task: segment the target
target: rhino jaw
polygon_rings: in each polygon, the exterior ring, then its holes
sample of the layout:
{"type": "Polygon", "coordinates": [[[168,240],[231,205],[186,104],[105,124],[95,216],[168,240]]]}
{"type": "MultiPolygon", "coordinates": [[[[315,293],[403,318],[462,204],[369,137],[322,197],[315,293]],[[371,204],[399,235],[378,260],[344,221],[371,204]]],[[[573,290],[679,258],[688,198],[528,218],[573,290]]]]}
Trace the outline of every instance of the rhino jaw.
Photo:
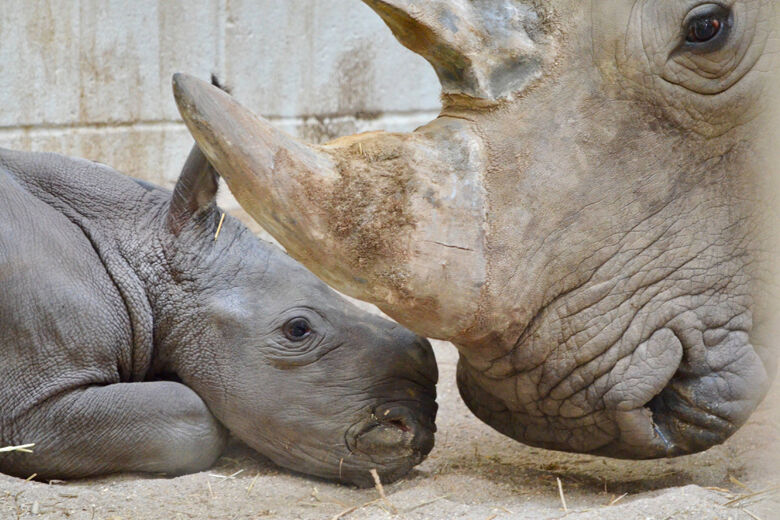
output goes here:
{"type": "Polygon", "coordinates": [[[458,364],[457,383],[465,403],[474,414],[500,432],[525,444],[550,449],[629,459],[647,459],[692,454],[722,443],[742,426],[768,390],[771,377],[743,333],[729,333],[718,346],[722,353],[734,352],[727,359],[724,370],[711,372],[706,363],[713,363],[713,356],[708,357],[683,334],[679,336],[670,329],[661,328],[637,348],[633,354],[622,359],[608,372],[569,398],[558,400],[558,389],[546,397],[523,403],[509,401],[503,396],[519,387],[529,387],[528,380],[534,377],[531,373],[517,373],[503,379],[494,379],[497,374],[476,368],[462,355],[458,364]],[[591,408],[583,408],[582,403],[589,391],[591,397],[598,396],[599,404],[591,408]],[[609,387],[602,396],[597,393],[609,387]]]}
{"type": "Polygon", "coordinates": [[[341,292],[374,303],[398,321],[414,324],[415,331],[424,336],[449,339],[472,327],[486,276],[484,248],[485,195],[482,183],[484,152],[482,144],[463,120],[443,117],[412,134],[370,133],[339,139],[323,146],[307,146],[278,130],[237,103],[229,95],[203,81],[179,73],[173,79],[174,93],[181,115],[207,159],[222,176],[243,208],[287,249],[288,253],[341,292]]]}

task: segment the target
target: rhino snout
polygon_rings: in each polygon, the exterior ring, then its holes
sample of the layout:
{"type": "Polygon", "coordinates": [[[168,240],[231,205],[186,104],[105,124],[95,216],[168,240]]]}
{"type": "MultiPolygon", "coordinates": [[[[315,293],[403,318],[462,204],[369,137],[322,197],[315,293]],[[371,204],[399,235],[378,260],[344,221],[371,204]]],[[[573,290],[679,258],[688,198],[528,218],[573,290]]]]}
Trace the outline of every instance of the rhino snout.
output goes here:
{"type": "Polygon", "coordinates": [[[529,373],[516,374],[503,380],[489,379],[462,357],[458,369],[458,384],[465,402],[477,415],[503,433],[530,445],[557,450],[588,453],[619,458],[642,459],[677,456],[700,452],[723,442],[745,422],[766,393],[771,379],[769,372],[737,317],[727,323],[732,328],[718,327],[703,331],[692,326],[690,313],[654,331],[650,336],[609,367],[605,367],[608,352],[576,368],[568,378],[561,380],[541,398],[507,404],[501,397],[528,382],[529,373]],[[490,383],[506,394],[498,395],[491,392],[490,383]]]}
{"type": "Polygon", "coordinates": [[[365,418],[352,426],[346,433],[345,439],[347,447],[353,458],[353,462],[361,461],[360,465],[365,467],[365,471],[359,471],[348,479],[357,484],[373,485],[369,470],[376,469],[384,481],[391,481],[397,479],[423,460],[430,452],[434,445],[435,422],[435,403],[396,402],[379,405],[365,418]]]}
{"type": "Polygon", "coordinates": [[[727,332],[718,344],[702,349],[686,344],[684,336],[678,340],[684,348],[684,355],[675,372],[666,385],[644,405],[643,409],[653,425],[654,443],[660,449],[636,453],[630,451],[624,455],[634,458],[641,456],[672,456],[690,454],[705,450],[726,440],[744,423],[761,400],[768,389],[770,378],[762,361],[749,341],[747,333],[739,331],[727,332]]]}

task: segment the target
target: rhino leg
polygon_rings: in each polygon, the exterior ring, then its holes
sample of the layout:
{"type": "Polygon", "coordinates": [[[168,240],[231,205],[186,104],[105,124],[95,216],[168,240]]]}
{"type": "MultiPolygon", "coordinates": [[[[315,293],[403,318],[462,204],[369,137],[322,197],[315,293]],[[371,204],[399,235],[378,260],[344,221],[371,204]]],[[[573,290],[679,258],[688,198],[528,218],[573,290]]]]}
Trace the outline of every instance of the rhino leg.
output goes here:
{"type": "Polygon", "coordinates": [[[214,463],[223,449],[227,438],[227,432],[213,416],[198,395],[186,386],[171,382],[146,382],[142,383],[124,383],[83,388],[66,393],[39,406],[19,423],[24,426],[15,432],[17,438],[26,443],[35,443],[34,454],[14,454],[0,459],[0,471],[21,477],[27,477],[35,473],[42,479],[69,479],[116,472],[152,472],[173,475],[204,470],[214,463]]]}

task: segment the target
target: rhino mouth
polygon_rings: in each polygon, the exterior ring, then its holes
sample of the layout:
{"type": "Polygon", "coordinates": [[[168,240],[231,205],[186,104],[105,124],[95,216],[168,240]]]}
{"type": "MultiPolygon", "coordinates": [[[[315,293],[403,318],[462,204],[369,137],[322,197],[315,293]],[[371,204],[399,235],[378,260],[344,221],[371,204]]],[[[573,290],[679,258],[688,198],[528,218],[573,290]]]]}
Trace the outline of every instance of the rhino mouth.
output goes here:
{"type": "Polygon", "coordinates": [[[434,443],[436,403],[424,406],[419,403],[394,402],[380,405],[374,408],[369,415],[351,426],[345,434],[345,444],[351,456],[351,465],[366,466],[366,477],[369,469],[376,469],[384,479],[393,480],[404,474],[412,467],[420,463],[432,450],[434,443]]]}
{"type": "Polygon", "coordinates": [[[684,388],[685,378],[681,377],[672,380],[666,388],[647,403],[646,408],[651,412],[655,433],[666,449],[664,456],[674,456],[698,452],[723,442],[735,432],[739,426],[732,423],[728,418],[724,418],[710,412],[693,402],[690,397],[684,395],[680,388],[684,388]]]}
{"type": "Polygon", "coordinates": [[[375,482],[371,470],[375,470],[383,483],[388,484],[405,476],[413,467],[422,462],[434,446],[435,417],[438,406],[434,399],[429,400],[396,402],[377,405],[364,411],[359,419],[335,439],[334,445],[330,441],[323,443],[317,433],[296,429],[296,434],[290,433],[288,438],[298,437],[300,442],[292,443],[278,438],[258,443],[256,439],[239,437],[251,447],[269,458],[278,465],[306,475],[335,480],[362,488],[375,486],[375,482]]]}
{"type": "Polygon", "coordinates": [[[674,342],[682,348],[682,356],[670,376],[663,381],[662,388],[647,398],[642,406],[629,410],[616,410],[615,415],[620,439],[597,450],[598,454],[621,458],[646,458],[669,457],[696,453],[722,443],[738,430],[761,400],[768,386],[768,377],[761,361],[744,332],[733,332],[728,335],[720,345],[710,347],[690,342],[680,335],[674,335],[674,342]],[[728,359],[724,360],[724,353],[728,353],[728,359]]]}
{"type": "Polygon", "coordinates": [[[628,459],[646,459],[679,456],[699,452],[723,442],[744,424],[768,390],[772,378],[745,330],[727,330],[723,327],[710,331],[667,325],[656,331],[601,375],[569,392],[559,400],[534,398],[539,386],[532,378],[538,372],[517,372],[499,379],[487,377],[461,356],[458,366],[458,386],[466,405],[480,418],[501,432],[523,443],[542,448],[628,459]],[[525,404],[510,399],[522,384],[529,389],[525,404]],[[496,387],[504,393],[494,393],[496,387]]]}
{"type": "Polygon", "coordinates": [[[682,392],[688,382],[684,376],[675,374],[664,389],[649,399],[645,406],[625,411],[620,410],[613,412],[619,433],[619,439],[593,451],[593,453],[617,458],[642,459],[679,456],[698,452],[723,442],[735,432],[739,426],[728,419],[711,412],[682,392]]]}

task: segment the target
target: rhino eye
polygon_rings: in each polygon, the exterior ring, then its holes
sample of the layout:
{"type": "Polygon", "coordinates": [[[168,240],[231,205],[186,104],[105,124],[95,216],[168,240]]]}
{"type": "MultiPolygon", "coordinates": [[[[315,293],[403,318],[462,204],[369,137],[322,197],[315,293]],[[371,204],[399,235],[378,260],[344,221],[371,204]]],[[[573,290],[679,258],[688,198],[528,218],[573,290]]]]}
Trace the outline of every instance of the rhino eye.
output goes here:
{"type": "Polygon", "coordinates": [[[717,36],[722,26],[722,22],[715,18],[705,18],[695,20],[690,27],[687,38],[687,42],[700,43],[708,41],[717,36]]]}
{"type": "Polygon", "coordinates": [[[686,41],[689,45],[698,46],[708,46],[716,45],[724,40],[730,21],[730,11],[722,6],[714,4],[700,6],[689,13],[684,22],[684,28],[686,36],[686,41]]]}
{"type": "Polygon", "coordinates": [[[300,341],[306,338],[310,335],[312,330],[309,321],[304,318],[293,318],[286,323],[283,328],[284,333],[287,338],[292,341],[300,341]]]}

